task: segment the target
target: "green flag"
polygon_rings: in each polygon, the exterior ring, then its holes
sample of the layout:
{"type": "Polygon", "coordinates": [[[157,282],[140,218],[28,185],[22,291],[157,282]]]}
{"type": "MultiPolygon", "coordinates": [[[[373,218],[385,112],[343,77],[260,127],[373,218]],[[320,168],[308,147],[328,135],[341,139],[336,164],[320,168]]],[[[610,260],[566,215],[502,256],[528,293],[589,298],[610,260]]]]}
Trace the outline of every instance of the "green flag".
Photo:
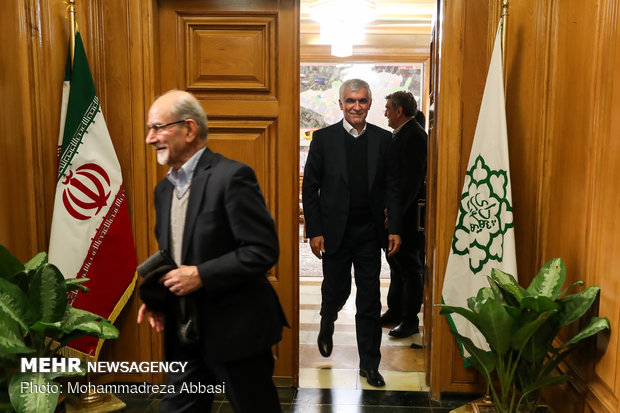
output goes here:
{"type": "MultiPolygon", "coordinates": [[[[466,173],[449,257],[442,290],[442,300],[444,304],[467,308],[467,299],[476,295],[479,289],[488,286],[487,277],[493,268],[498,268],[510,274],[517,274],[508,148],[503,79],[500,26],[497,33],[466,173]]],[[[471,339],[476,346],[485,350],[489,349],[484,337],[469,321],[457,314],[453,314],[446,316],[452,328],[462,335],[471,339]]]]}

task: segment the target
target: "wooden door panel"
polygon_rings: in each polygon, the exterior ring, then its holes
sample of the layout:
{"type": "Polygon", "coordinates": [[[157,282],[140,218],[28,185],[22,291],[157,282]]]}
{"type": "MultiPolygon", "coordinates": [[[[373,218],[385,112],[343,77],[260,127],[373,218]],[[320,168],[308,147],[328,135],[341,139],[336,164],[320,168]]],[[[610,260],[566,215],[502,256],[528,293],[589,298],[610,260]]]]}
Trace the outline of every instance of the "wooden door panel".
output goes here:
{"type": "MultiPolygon", "coordinates": [[[[296,189],[298,176],[299,70],[299,0],[245,0],[223,1],[162,0],[158,3],[156,31],[158,57],[155,69],[159,87],[155,94],[171,89],[189,90],[198,98],[209,118],[208,146],[214,151],[250,165],[255,171],[268,207],[275,219],[279,237],[281,253],[279,263],[270,271],[269,279],[279,296],[292,329],[284,331],[284,338],[275,349],[276,359],[275,376],[284,377],[278,382],[296,385],[298,369],[298,297],[297,226],[298,202],[296,189]]],[[[157,174],[163,176],[166,168],[160,168],[157,174]]]]}
{"type": "Polygon", "coordinates": [[[251,166],[255,172],[268,207],[275,217],[275,207],[276,201],[275,196],[276,190],[270,171],[275,171],[277,167],[275,158],[276,138],[276,133],[273,121],[245,121],[241,123],[236,121],[218,120],[209,122],[208,146],[213,151],[235,159],[251,166]]]}
{"type": "Polygon", "coordinates": [[[274,28],[276,16],[272,14],[249,16],[238,15],[232,16],[179,16],[179,31],[182,31],[187,52],[186,69],[186,89],[191,90],[215,92],[231,92],[236,95],[261,93],[274,97],[275,71],[272,63],[276,41],[274,28]]]}

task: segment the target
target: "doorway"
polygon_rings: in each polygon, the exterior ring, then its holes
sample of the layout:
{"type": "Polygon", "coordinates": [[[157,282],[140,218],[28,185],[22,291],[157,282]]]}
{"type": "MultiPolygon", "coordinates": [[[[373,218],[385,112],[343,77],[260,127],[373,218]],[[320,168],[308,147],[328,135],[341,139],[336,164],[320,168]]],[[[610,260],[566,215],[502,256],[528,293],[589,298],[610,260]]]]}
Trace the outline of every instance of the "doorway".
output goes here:
{"type": "MultiPolygon", "coordinates": [[[[350,78],[360,78],[369,82],[373,95],[373,103],[366,121],[388,130],[387,120],[384,116],[384,96],[397,90],[410,90],[419,102],[424,92],[424,64],[412,62],[405,63],[371,62],[301,62],[300,70],[300,188],[306,158],[314,130],[336,123],[343,117],[338,104],[338,90],[343,81],[350,78]]],[[[353,279],[351,295],[340,313],[335,325],[333,354],[328,358],[322,358],[317,347],[317,336],[319,331],[322,275],[321,262],[312,253],[304,233],[303,214],[300,195],[299,244],[300,294],[299,333],[299,388],[359,389],[377,389],[367,384],[366,380],[359,377],[358,369],[359,361],[357,350],[355,330],[355,283],[353,279]]],[[[419,316],[420,320],[420,333],[403,339],[395,339],[387,335],[391,327],[384,327],[381,347],[382,359],[379,368],[387,383],[383,390],[428,391],[425,375],[425,353],[422,347],[424,331],[422,311],[419,316]],[[410,348],[413,343],[420,348],[410,348]]],[[[386,311],[387,294],[390,282],[389,266],[382,255],[381,292],[382,312],[386,311]]]]}

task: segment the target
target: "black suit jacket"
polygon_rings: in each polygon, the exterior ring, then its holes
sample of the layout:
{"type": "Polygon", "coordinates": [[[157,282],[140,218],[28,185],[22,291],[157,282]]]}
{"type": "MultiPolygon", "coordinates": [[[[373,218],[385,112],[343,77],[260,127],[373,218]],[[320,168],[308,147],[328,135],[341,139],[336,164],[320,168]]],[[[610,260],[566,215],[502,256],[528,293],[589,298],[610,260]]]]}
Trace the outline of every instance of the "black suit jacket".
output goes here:
{"type": "MultiPolygon", "coordinates": [[[[341,245],[347,222],[350,204],[349,176],[345,146],[345,132],[342,121],[314,132],[304,171],[304,178],[302,186],[303,207],[306,227],[306,236],[310,238],[321,235],[325,238],[325,248],[328,253],[336,251],[341,245]]],[[[387,236],[384,225],[385,219],[384,208],[388,210],[389,226],[388,230],[390,234],[399,234],[401,229],[401,217],[398,184],[398,173],[394,159],[391,135],[388,131],[368,123],[366,129],[368,140],[368,179],[372,217],[376,228],[378,240],[382,246],[387,246],[387,236]]]]}
{"type": "Polygon", "coordinates": [[[414,118],[406,122],[394,137],[394,146],[400,174],[400,193],[403,204],[403,218],[404,226],[403,231],[408,233],[417,229],[418,220],[417,201],[425,198],[425,185],[427,154],[427,134],[414,118]]]}
{"type": "MultiPolygon", "coordinates": [[[[276,294],[266,277],[266,272],[278,262],[279,246],[274,222],[267,208],[253,170],[249,166],[212,152],[207,148],[198,161],[191,184],[182,244],[182,264],[197,266],[203,285],[200,289],[192,294],[199,305],[200,346],[207,358],[219,361],[239,359],[263,351],[279,341],[286,321],[276,294]]],[[[156,225],[155,229],[160,248],[170,250],[170,209],[174,186],[164,178],[155,189],[156,225]]],[[[175,339],[174,328],[170,328],[166,317],[166,340],[175,339]]]]}

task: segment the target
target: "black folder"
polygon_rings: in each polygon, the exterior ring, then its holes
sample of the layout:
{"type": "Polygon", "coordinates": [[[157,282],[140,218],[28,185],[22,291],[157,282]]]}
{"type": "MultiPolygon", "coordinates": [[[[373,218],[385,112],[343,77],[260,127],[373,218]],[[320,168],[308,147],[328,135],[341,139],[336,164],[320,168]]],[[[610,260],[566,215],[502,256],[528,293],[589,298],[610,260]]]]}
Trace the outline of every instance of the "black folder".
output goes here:
{"type": "MultiPolygon", "coordinates": [[[[137,272],[144,278],[139,286],[139,296],[150,311],[161,312],[173,317],[178,339],[183,343],[195,343],[199,339],[198,316],[198,307],[193,293],[185,296],[176,296],[159,281],[165,274],[178,267],[167,250],[159,250],[148,258],[137,267],[137,272]]],[[[166,326],[173,325],[167,321],[166,326]]]]}

